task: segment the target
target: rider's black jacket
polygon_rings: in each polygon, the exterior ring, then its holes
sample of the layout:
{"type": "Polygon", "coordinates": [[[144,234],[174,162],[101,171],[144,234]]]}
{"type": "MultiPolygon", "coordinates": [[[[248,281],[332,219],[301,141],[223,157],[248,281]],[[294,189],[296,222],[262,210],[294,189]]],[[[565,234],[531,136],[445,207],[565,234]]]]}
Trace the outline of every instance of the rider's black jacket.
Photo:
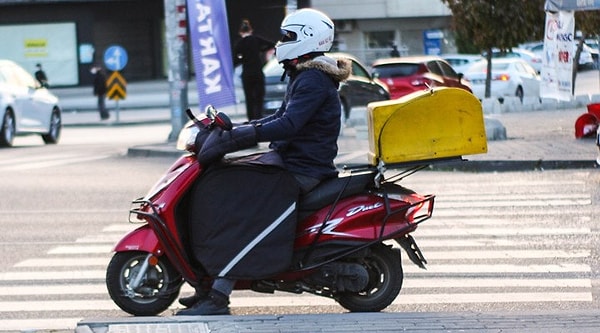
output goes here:
{"type": "Polygon", "coordinates": [[[340,131],[341,121],[341,105],[338,92],[339,83],[347,79],[351,72],[351,64],[349,60],[342,59],[336,60],[326,56],[319,56],[313,59],[298,64],[295,70],[289,72],[290,78],[284,102],[277,112],[270,116],[252,122],[256,127],[258,141],[271,141],[270,148],[278,152],[289,171],[322,180],[336,175],[337,171],[333,161],[337,154],[337,139],[340,131]]]}

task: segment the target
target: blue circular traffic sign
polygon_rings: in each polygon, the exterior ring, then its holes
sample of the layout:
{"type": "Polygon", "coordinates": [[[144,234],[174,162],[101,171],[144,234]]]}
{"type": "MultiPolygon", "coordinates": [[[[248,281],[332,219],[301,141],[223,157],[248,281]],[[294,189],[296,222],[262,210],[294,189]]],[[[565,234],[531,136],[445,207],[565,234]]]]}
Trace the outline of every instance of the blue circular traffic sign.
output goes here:
{"type": "Polygon", "coordinates": [[[128,59],[127,53],[123,47],[117,45],[113,45],[106,49],[104,56],[104,61],[106,68],[112,71],[119,71],[123,69],[127,63],[128,59]]]}

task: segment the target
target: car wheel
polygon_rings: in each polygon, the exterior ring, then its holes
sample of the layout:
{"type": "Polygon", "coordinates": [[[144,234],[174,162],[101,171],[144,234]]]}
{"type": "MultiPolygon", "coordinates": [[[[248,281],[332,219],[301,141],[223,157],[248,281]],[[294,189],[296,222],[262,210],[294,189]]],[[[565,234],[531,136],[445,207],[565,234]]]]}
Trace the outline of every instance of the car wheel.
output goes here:
{"type": "Polygon", "coordinates": [[[523,102],[523,98],[524,94],[523,89],[521,86],[518,86],[516,91],[515,96],[518,97],[521,102],[523,102]]]}
{"type": "Polygon", "coordinates": [[[7,147],[12,147],[15,134],[15,120],[12,112],[9,108],[4,114],[1,125],[0,130],[0,146],[7,147]]]}
{"type": "Polygon", "coordinates": [[[55,108],[52,113],[51,117],[49,130],[48,133],[42,135],[43,141],[47,144],[56,144],[58,141],[60,136],[62,125],[60,111],[55,108]]]}

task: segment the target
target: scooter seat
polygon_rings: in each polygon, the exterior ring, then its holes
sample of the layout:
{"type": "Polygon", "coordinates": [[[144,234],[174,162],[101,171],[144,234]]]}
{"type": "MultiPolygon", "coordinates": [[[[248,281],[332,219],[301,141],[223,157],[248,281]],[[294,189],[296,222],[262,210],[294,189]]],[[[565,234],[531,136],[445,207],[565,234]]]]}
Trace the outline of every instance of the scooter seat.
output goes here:
{"type": "Polygon", "coordinates": [[[334,202],[339,197],[340,199],[359,193],[369,186],[374,184],[374,178],[377,172],[373,170],[369,170],[366,172],[362,172],[329,179],[322,182],[314,189],[300,198],[299,203],[299,211],[301,216],[313,212],[334,202]],[[339,191],[343,191],[341,196],[339,191]]]}

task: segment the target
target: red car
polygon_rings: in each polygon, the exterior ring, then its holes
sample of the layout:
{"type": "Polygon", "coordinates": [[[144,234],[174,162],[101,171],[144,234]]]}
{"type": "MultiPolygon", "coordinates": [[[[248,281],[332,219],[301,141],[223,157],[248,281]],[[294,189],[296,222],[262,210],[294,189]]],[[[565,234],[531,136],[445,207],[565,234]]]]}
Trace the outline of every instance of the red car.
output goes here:
{"type": "Polygon", "coordinates": [[[461,88],[466,90],[472,92],[469,82],[463,78],[462,74],[456,73],[452,67],[442,58],[435,56],[415,56],[413,57],[406,57],[379,59],[372,64],[373,72],[373,76],[386,83],[389,89],[391,99],[395,99],[416,91],[428,89],[430,87],[437,87],[441,86],[461,88]]]}

